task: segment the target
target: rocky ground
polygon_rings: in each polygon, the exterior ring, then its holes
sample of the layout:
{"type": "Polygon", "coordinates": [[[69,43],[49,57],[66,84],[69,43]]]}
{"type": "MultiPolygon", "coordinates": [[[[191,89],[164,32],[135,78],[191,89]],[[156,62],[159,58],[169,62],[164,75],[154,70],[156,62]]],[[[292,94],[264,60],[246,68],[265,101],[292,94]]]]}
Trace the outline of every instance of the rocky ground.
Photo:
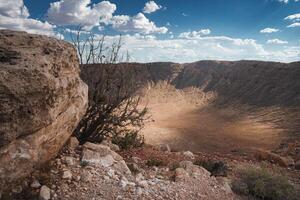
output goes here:
{"type": "MultiPolygon", "coordinates": [[[[52,160],[43,168],[34,172],[29,179],[24,180],[19,186],[15,186],[12,190],[2,195],[3,199],[33,199],[47,200],[51,199],[56,200],[105,199],[207,199],[211,200],[216,199],[248,199],[237,195],[231,190],[231,183],[235,176],[237,167],[244,165],[259,165],[264,163],[249,158],[249,156],[219,155],[208,155],[200,153],[184,152],[171,152],[168,145],[154,146],[148,146],[122,151],[117,146],[106,141],[100,144],[87,143],[81,146],[75,138],[71,138],[58,157],[52,160]],[[208,159],[217,160],[225,165],[212,174],[208,171],[195,163],[208,159]]],[[[300,176],[299,171],[288,168],[282,168],[278,167],[277,163],[269,163],[268,167],[278,169],[294,178],[293,182],[297,184],[300,176]]]]}
{"type": "Polygon", "coordinates": [[[190,152],[170,152],[164,146],[161,150],[153,147],[147,147],[148,151],[152,151],[157,158],[158,154],[170,159],[160,160],[145,158],[141,149],[129,152],[123,152],[124,159],[117,153],[118,147],[107,142],[103,144],[97,144],[87,143],[82,146],[78,146],[72,139],[57,158],[51,161],[45,168],[33,173],[30,179],[24,181],[22,185],[15,187],[10,193],[3,197],[7,199],[11,198],[16,199],[40,199],[44,200],[53,199],[62,199],[66,200],[83,199],[212,199],[240,199],[230,190],[229,181],[225,178],[217,178],[213,176],[205,169],[196,165],[192,162],[195,158],[194,154],[190,152]],[[140,151],[139,157],[133,155],[140,151]]]}

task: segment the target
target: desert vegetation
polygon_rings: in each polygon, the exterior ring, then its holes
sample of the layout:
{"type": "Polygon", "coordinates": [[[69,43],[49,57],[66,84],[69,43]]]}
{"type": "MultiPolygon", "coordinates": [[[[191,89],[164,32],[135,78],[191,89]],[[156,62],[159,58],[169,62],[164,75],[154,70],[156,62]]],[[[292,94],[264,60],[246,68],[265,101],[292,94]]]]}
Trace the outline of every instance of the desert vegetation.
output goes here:
{"type": "Polygon", "coordinates": [[[286,176],[275,173],[265,168],[249,166],[239,170],[239,176],[241,177],[233,182],[233,190],[240,194],[246,195],[250,195],[258,199],[275,200],[280,200],[284,199],[289,200],[296,200],[298,197],[295,189],[293,185],[291,184],[286,176]]]}
{"type": "MultiPolygon", "coordinates": [[[[89,101],[89,106],[85,115],[74,132],[74,134],[82,144],[88,141],[90,142],[99,143],[106,137],[110,137],[114,143],[118,144],[122,148],[126,148],[140,146],[144,143],[144,138],[139,133],[146,119],[147,107],[140,108],[140,98],[136,92],[141,85],[136,80],[137,73],[134,68],[130,68],[124,63],[121,67],[115,64],[124,60],[124,55],[121,55],[120,50],[122,47],[122,40],[121,35],[118,41],[110,46],[105,46],[105,36],[97,40],[92,32],[83,34],[82,27],[78,27],[74,37],[71,33],[72,44],[76,47],[80,60],[80,65],[89,64],[106,64],[101,66],[99,77],[90,90],[89,101]]],[[[126,62],[129,62],[129,55],[126,55],[126,62]]]]}

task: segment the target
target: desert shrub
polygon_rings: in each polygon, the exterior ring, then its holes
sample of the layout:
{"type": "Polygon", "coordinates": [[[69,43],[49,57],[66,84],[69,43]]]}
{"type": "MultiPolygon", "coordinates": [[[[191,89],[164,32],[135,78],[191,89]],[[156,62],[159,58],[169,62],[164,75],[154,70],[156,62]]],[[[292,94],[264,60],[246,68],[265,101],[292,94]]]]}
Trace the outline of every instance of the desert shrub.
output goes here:
{"type": "Polygon", "coordinates": [[[245,195],[250,195],[254,197],[259,199],[270,200],[296,200],[296,192],[292,184],[288,180],[285,176],[279,174],[275,174],[271,172],[264,168],[248,167],[240,170],[239,175],[240,173],[240,179],[233,182],[233,190],[237,193],[245,195]]]}
{"type": "Polygon", "coordinates": [[[114,43],[108,47],[104,47],[104,36],[97,44],[93,34],[88,35],[79,33],[83,30],[79,27],[76,34],[76,37],[72,37],[72,41],[78,52],[82,67],[84,62],[93,64],[100,63],[99,68],[99,78],[89,85],[89,105],[87,110],[74,132],[74,134],[78,139],[81,144],[87,142],[99,143],[108,137],[114,138],[115,142],[125,148],[139,144],[144,144],[138,134],[143,126],[147,111],[146,107],[140,107],[140,98],[137,93],[137,91],[141,85],[137,80],[137,72],[134,67],[130,67],[125,63],[119,65],[115,64],[123,61],[123,56],[119,54],[122,45],[121,36],[118,42],[114,43]],[[86,57],[84,60],[84,54],[86,57]]]}
{"type": "Polygon", "coordinates": [[[136,132],[126,132],[124,136],[122,135],[115,135],[112,139],[112,143],[116,144],[117,145],[122,149],[128,149],[136,147],[141,147],[144,143],[144,137],[136,132]]]}
{"type": "Polygon", "coordinates": [[[213,176],[227,176],[227,166],[224,162],[220,161],[206,160],[196,160],[194,163],[194,164],[202,167],[209,171],[213,176]]]}
{"type": "Polygon", "coordinates": [[[156,166],[156,167],[160,166],[164,166],[165,165],[163,161],[155,158],[153,158],[148,160],[147,159],[146,165],[150,167],[156,166]]]}

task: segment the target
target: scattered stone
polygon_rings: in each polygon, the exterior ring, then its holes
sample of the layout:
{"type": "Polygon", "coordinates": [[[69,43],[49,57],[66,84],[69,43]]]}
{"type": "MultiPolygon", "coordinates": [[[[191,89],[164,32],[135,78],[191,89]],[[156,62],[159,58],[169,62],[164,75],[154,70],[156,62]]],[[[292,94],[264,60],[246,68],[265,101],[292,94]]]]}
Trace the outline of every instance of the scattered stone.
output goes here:
{"type": "Polygon", "coordinates": [[[101,155],[90,150],[85,150],[83,153],[82,160],[80,160],[84,163],[86,163],[92,165],[99,165],[103,167],[109,167],[114,164],[115,161],[112,155],[108,155],[110,154],[103,156],[99,156],[101,155]]]}
{"type": "Polygon", "coordinates": [[[81,176],[79,175],[74,177],[73,177],[75,181],[80,181],[81,180],[81,176]]]}
{"type": "Polygon", "coordinates": [[[182,168],[177,168],[175,171],[175,181],[178,182],[186,180],[189,176],[188,172],[187,172],[182,168]]]}
{"type": "Polygon", "coordinates": [[[93,175],[91,174],[89,170],[84,170],[82,173],[81,180],[84,182],[91,182],[92,180],[93,175]]]}
{"type": "Polygon", "coordinates": [[[183,151],[183,155],[191,159],[194,159],[195,158],[193,153],[189,151],[185,151],[184,153],[183,151]]]}
{"type": "Polygon", "coordinates": [[[144,180],[144,175],[143,177],[142,173],[138,173],[140,174],[137,174],[135,178],[137,182],[141,182],[139,181],[144,180]]]}
{"type": "Polygon", "coordinates": [[[123,176],[120,181],[120,183],[119,183],[122,188],[126,187],[128,183],[128,180],[123,176]]]}
{"type": "Polygon", "coordinates": [[[132,157],[132,161],[137,164],[141,162],[141,159],[138,157],[132,157]]]}
{"type": "Polygon", "coordinates": [[[111,177],[115,176],[115,171],[113,169],[109,169],[107,173],[109,177],[111,177]]]}
{"type": "Polygon", "coordinates": [[[141,180],[143,181],[140,181],[136,184],[139,184],[137,185],[143,188],[147,188],[148,186],[148,182],[145,180],[141,180]]]}
{"type": "Polygon", "coordinates": [[[121,161],[120,161],[116,163],[112,166],[114,169],[122,174],[131,174],[131,172],[124,160],[123,160],[121,161]]]}
{"type": "Polygon", "coordinates": [[[229,179],[228,179],[225,177],[218,177],[216,178],[218,182],[219,182],[222,187],[222,191],[223,190],[228,194],[232,193],[232,189],[231,188],[229,179]]]}
{"type": "Polygon", "coordinates": [[[137,187],[136,192],[137,195],[139,196],[143,194],[143,191],[141,187],[137,187]]]}
{"type": "Polygon", "coordinates": [[[72,179],[72,175],[71,171],[67,170],[63,171],[63,173],[62,178],[65,179],[72,179]]]}
{"type": "Polygon", "coordinates": [[[43,185],[40,190],[39,196],[39,200],[50,200],[51,197],[50,190],[47,186],[43,185]]]}
{"type": "MultiPolygon", "coordinates": [[[[122,161],[123,159],[120,155],[113,151],[107,146],[106,146],[99,144],[95,144],[88,142],[84,144],[83,147],[81,162],[86,164],[89,165],[93,165],[97,166],[98,165],[104,167],[109,167],[115,163],[119,161],[122,161]]],[[[119,163],[119,164],[125,166],[121,163],[119,163]]]]}
{"type": "Polygon", "coordinates": [[[70,137],[70,138],[67,143],[67,146],[69,150],[74,150],[78,147],[79,143],[78,139],[75,137],[70,137]]]}
{"type": "Polygon", "coordinates": [[[67,157],[63,157],[62,161],[63,163],[68,165],[69,166],[75,165],[74,164],[74,158],[70,156],[65,156],[67,157]]]}
{"type": "Polygon", "coordinates": [[[34,180],[31,184],[30,186],[33,188],[37,189],[41,187],[41,185],[38,180],[34,180]]]}

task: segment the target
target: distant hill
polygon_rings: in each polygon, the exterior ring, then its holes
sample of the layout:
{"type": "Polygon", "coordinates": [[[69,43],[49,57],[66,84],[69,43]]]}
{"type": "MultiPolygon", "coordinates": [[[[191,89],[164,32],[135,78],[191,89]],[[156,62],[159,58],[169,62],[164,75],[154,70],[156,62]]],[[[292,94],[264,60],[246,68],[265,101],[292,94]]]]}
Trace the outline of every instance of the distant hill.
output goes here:
{"type": "MultiPolygon", "coordinates": [[[[218,94],[217,102],[222,104],[233,103],[237,102],[255,106],[270,106],[275,105],[289,107],[300,106],[300,62],[289,63],[289,64],[274,62],[252,61],[201,61],[197,62],[184,64],[168,63],[149,63],[145,64],[137,63],[121,63],[117,65],[136,68],[137,74],[137,82],[158,81],[167,81],[179,89],[187,88],[192,86],[201,88],[206,92],[214,92],[218,94]]],[[[93,85],[100,76],[101,70],[101,65],[97,64],[93,65],[85,65],[81,67],[81,77],[90,87],[92,91],[93,85]]]]}

